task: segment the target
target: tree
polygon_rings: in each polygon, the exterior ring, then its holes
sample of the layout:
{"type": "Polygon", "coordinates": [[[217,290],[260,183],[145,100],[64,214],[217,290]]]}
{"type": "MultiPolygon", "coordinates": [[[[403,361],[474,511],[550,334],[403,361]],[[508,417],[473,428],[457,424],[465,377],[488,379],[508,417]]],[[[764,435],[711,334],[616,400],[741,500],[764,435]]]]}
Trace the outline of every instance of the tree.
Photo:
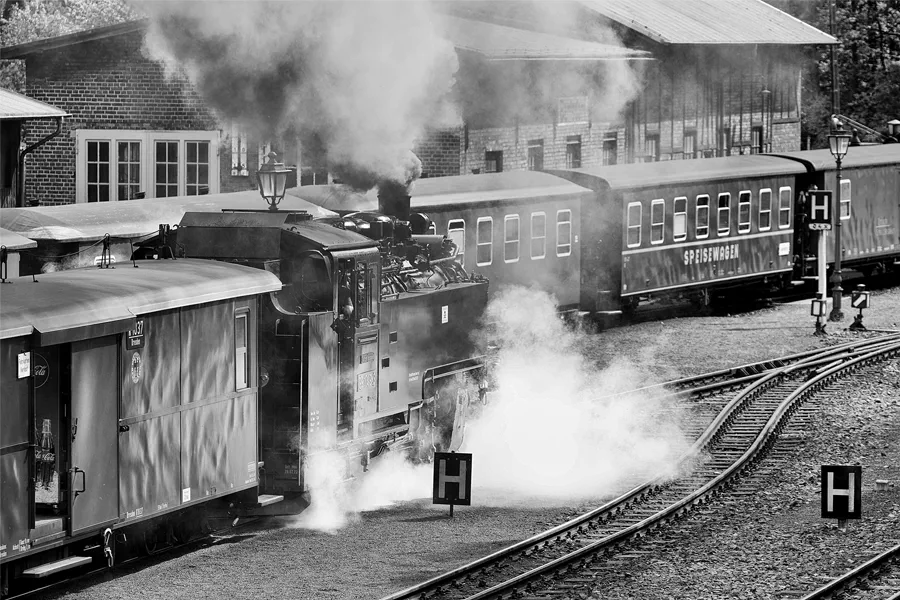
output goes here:
{"type": "MultiPolygon", "coordinates": [[[[835,14],[833,35],[840,42],[834,51],[838,74],[839,103],[838,112],[875,130],[886,132],[886,122],[900,117],[900,0],[767,0],[773,5],[823,31],[831,32],[830,9],[834,1],[835,14]]],[[[801,130],[804,137],[810,139],[810,147],[826,147],[832,106],[831,51],[829,47],[820,47],[803,77],[801,130]]]]}
{"type": "Polygon", "coordinates": [[[0,47],[15,45],[124,22],[140,17],[124,0],[0,0],[0,47]]]}

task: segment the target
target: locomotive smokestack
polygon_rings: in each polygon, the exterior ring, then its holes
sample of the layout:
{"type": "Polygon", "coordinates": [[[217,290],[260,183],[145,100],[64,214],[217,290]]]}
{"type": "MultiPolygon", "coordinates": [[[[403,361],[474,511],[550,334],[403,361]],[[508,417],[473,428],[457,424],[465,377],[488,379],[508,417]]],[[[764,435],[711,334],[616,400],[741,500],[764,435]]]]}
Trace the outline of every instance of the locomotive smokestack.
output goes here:
{"type": "Polygon", "coordinates": [[[411,199],[408,186],[396,181],[381,182],[378,187],[378,211],[383,214],[394,217],[402,221],[408,221],[410,217],[411,207],[411,199]]]}

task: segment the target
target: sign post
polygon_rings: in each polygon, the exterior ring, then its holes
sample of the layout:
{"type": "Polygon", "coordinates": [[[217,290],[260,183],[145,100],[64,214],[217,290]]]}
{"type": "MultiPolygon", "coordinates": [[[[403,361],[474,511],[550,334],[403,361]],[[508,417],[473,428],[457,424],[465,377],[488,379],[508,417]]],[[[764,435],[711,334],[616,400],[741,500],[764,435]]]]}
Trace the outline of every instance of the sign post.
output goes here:
{"type": "Polygon", "coordinates": [[[436,452],[434,456],[433,504],[450,504],[450,517],[453,518],[453,505],[471,505],[471,497],[472,453],[436,452]]]}
{"type": "Polygon", "coordinates": [[[867,331],[863,323],[863,309],[869,308],[869,292],[865,291],[865,285],[859,283],[856,290],[852,292],[851,299],[851,307],[859,309],[858,315],[854,316],[854,322],[850,325],[849,329],[855,331],[867,331]]]}
{"type": "Polygon", "coordinates": [[[817,259],[817,288],[823,299],[827,297],[827,248],[826,244],[827,238],[827,231],[832,229],[831,209],[832,195],[831,190],[808,190],[809,202],[809,229],[818,232],[817,259]]]}
{"type": "Polygon", "coordinates": [[[861,466],[837,466],[821,465],[821,518],[838,518],[838,525],[841,529],[845,528],[847,519],[861,519],[861,495],[862,481],[861,466]]]}

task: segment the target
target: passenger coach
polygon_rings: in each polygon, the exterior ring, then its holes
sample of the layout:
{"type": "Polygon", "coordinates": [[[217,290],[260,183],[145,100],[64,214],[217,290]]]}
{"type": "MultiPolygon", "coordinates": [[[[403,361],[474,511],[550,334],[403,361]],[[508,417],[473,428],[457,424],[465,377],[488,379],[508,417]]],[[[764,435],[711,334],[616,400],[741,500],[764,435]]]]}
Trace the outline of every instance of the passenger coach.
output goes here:
{"type": "Polygon", "coordinates": [[[582,206],[582,309],[597,313],[636,305],[641,296],[685,291],[708,303],[710,291],[790,280],[794,266],[793,243],[796,216],[794,210],[797,176],[807,171],[801,166],[766,154],[690,161],[670,161],[550,172],[596,192],[596,201],[582,206]]]}

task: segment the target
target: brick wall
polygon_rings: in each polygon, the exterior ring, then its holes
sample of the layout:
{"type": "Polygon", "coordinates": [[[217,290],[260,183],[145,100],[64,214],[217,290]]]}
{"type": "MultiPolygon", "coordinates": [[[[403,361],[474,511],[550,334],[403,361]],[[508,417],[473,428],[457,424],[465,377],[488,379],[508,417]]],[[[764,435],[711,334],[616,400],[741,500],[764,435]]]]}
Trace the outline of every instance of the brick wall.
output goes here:
{"type": "MultiPolygon", "coordinates": [[[[216,117],[205,105],[183,76],[167,77],[162,65],[143,56],[141,51],[142,33],[137,32],[100,40],[76,44],[27,56],[26,95],[58,107],[73,115],[65,119],[61,134],[28,155],[26,201],[44,204],[67,204],[75,201],[76,129],[190,130],[215,130],[219,128],[216,117]]],[[[55,130],[54,122],[46,120],[28,121],[26,143],[33,143],[55,130]]]]}

